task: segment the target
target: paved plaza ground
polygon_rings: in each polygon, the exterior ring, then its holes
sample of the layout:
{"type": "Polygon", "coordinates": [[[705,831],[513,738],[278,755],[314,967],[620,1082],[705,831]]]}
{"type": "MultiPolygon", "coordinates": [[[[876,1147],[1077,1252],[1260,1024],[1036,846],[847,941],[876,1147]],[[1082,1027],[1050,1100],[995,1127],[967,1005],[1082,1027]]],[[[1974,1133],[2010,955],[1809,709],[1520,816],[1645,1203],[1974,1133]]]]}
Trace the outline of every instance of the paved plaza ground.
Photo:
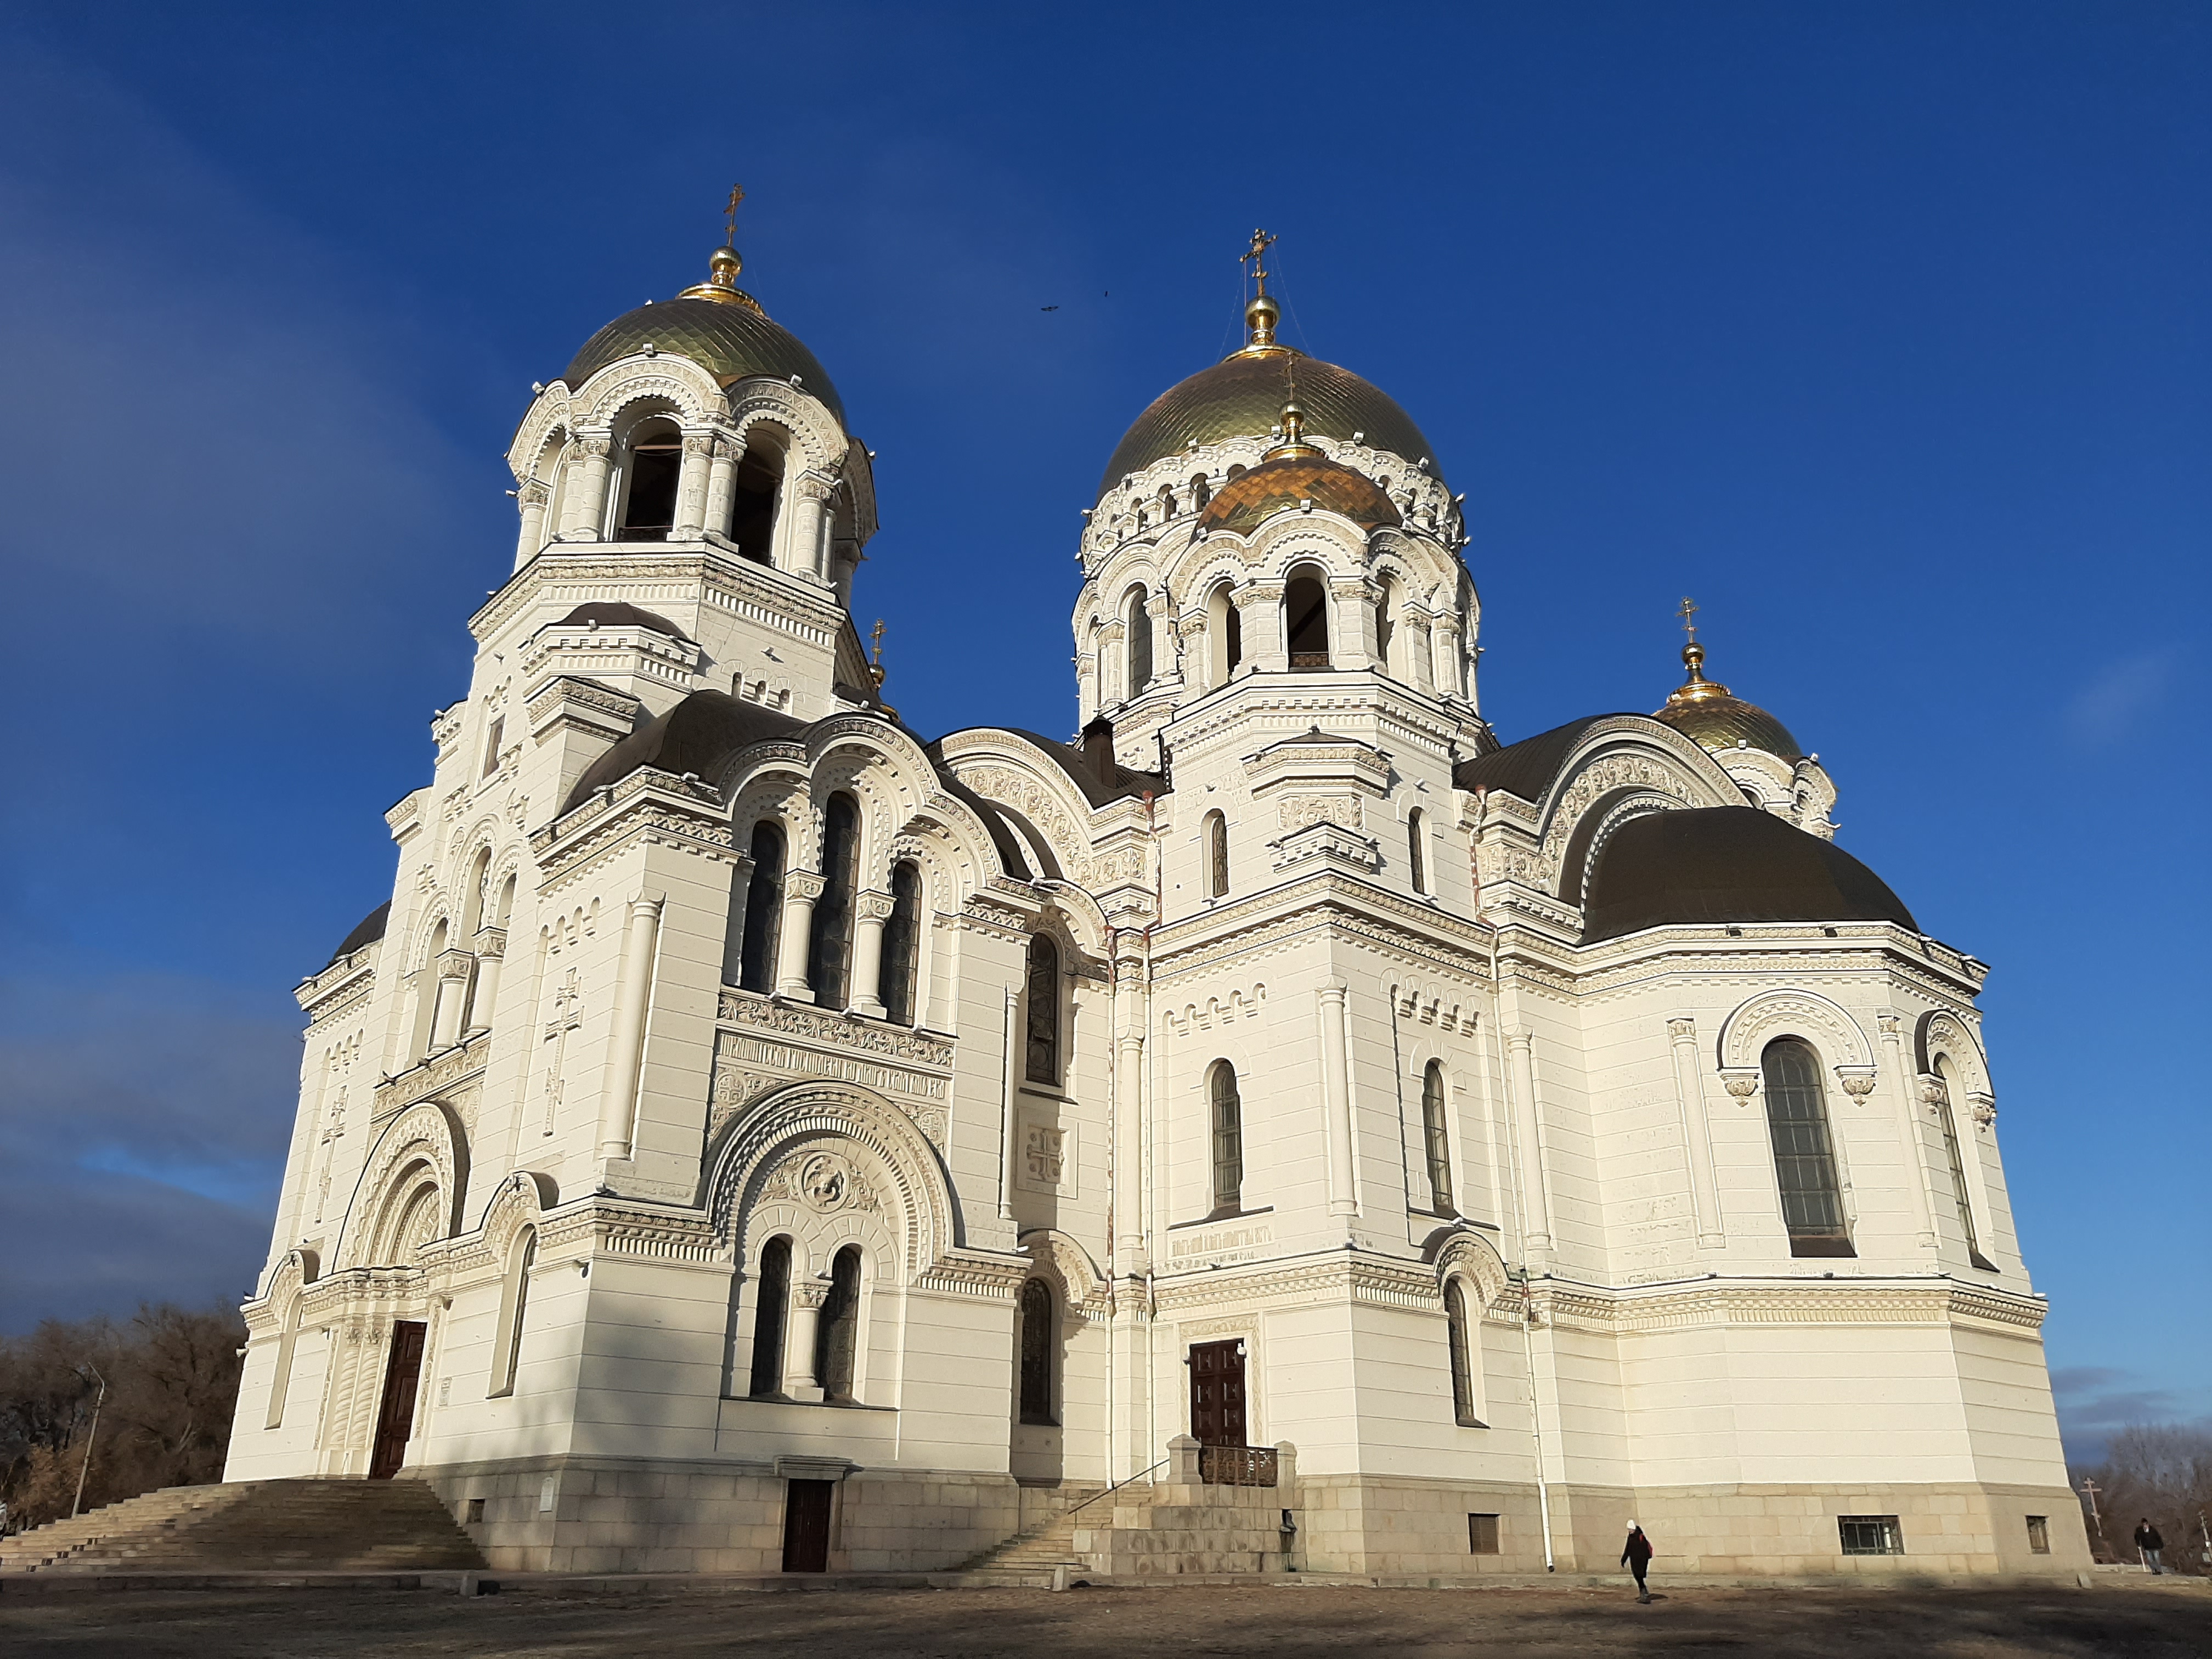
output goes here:
{"type": "Polygon", "coordinates": [[[426,1590],[216,1590],[24,1595],[0,1600],[0,1652],[11,1659],[434,1659],[437,1656],[500,1656],[506,1659],[677,1659],[708,1655],[764,1659],[994,1659],[997,1656],[1127,1659],[1131,1654],[1437,1659],[1462,1655],[1620,1659],[1726,1652],[1765,1659],[1850,1654],[1856,1659],[2047,1659],[2110,1655],[2135,1659],[2201,1659],[2212,1654],[2212,1588],[2186,1586],[1888,1590],[1675,1589],[1643,1607],[1626,1591],[1564,1589],[1440,1591],[1260,1587],[1070,1590],[850,1590],[811,1594],[621,1590],[562,1596],[534,1590],[470,1600],[426,1590]]]}

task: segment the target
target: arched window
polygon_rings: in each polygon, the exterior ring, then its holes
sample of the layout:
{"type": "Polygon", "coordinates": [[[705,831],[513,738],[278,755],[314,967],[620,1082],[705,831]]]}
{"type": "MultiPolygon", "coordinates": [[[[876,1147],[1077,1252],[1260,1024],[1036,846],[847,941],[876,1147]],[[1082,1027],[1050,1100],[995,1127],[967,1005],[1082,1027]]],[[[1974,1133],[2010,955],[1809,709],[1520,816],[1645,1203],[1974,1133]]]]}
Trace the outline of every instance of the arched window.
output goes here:
{"type": "Polygon", "coordinates": [[[1055,941],[1046,934],[1032,934],[1029,947],[1024,1000],[1026,1040],[1025,1077],[1030,1081],[1057,1086],[1060,1078],[1060,956],[1055,941]]]}
{"type": "Polygon", "coordinates": [[[1194,512],[1202,511],[1209,501],[1211,494],[1206,476],[1203,472],[1193,475],[1189,481],[1190,500],[1191,509],[1194,512]]]}
{"type": "Polygon", "coordinates": [[[1025,1425],[1052,1425],[1057,1421],[1054,1413],[1054,1366],[1057,1332],[1054,1301],[1050,1288],[1042,1279],[1032,1278],[1024,1283],[1019,1304],[1020,1329],[1019,1420],[1025,1425]]]}
{"type": "MultiPolygon", "coordinates": [[[[741,908],[738,916],[738,946],[736,981],[743,989],[764,994],[773,992],[782,909],[785,842],[781,828],[773,821],[763,819],[756,823],[750,840],[751,873],[744,878],[741,908]]],[[[726,935],[725,979],[732,977],[726,935]]]]}
{"type": "Polygon", "coordinates": [[[1439,1061],[1431,1060],[1424,1071],[1422,1091],[1422,1109],[1426,1164],[1431,1188],[1434,1210],[1439,1214],[1455,1213],[1443,1068],[1439,1061]]]}
{"type": "Polygon", "coordinates": [[[1954,1112],[1957,1088],[1954,1071],[1947,1057],[1937,1057],[1934,1067],[1943,1086],[1938,1112],[1955,1212],[1970,1257],[1976,1266],[1990,1267],[1980,1251],[1961,1140],[1957,1130],[1954,1112]]]}
{"type": "Polygon", "coordinates": [[[1147,687],[1152,677],[1153,648],[1152,630],[1146,590],[1140,585],[1132,588],[1125,601],[1123,611],[1127,654],[1127,697],[1134,698],[1147,687]]]}
{"type": "Polygon", "coordinates": [[[823,1303],[817,1324],[815,1373],[828,1401],[849,1401],[854,1398],[860,1318],[861,1257],[858,1245],[848,1245],[838,1251],[832,1262],[830,1289],[823,1303]]]}
{"type": "Polygon", "coordinates": [[[1294,576],[1285,586],[1284,601],[1289,665],[1292,670],[1330,668],[1327,592],[1322,581],[1309,573],[1294,576]]]}
{"type": "Polygon", "coordinates": [[[781,1235],[767,1242],[760,1260],[757,1297],[755,1312],[749,1392],[752,1397],[774,1396],[782,1392],[783,1354],[791,1272],[791,1242],[781,1235]]]}
{"type": "Polygon", "coordinates": [[[1806,1042],[1786,1036],[1767,1045],[1762,1058],[1765,1094],[1782,1209],[1794,1256],[1855,1256],[1846,1228],[1817,1056],[1806,1042]]]}
{"type": "Polygon", "coordinates": [[[883,934],[880,998],[890,1023],[910,1025],[916,1022],[916,993],[921,922],[921,877],[918,867],[908,860],[895,865],[891,877],[892,909],[883,934]]]}
{"type": "Polygon", "coordinates": [[[682,456],[682,435],[672,421],[650,418],[639,423],[630,436],[623,487],[623,504],[617,541],[635,542],[665,540],[673,526],[682,456]]]}
{"type": "Polygon", "coordinates": [[[1204,821],[1203,834],[1206,897],[1218,899],[1227,896],[1230,886],[1230,866],[1228,837],[1225,816],[1218,810],[1208,813],[1204,821]]]}
{"type": "Polygon", "coordinates": [[[493,720],[487,734],[480,776],[489,777],[498,769],[504,733],[504,717],[493,720]]]}
{"type": "Polygon", "coordinates": [[[823,889],[813,911],[810,944],[808,981],[818,1006],[840,1009],[846,1006],[849,967],[851,924],[857,881],[860,820],[858,805],[851,795],[841,792],[831,796],[824,812],[822,872],[823,889]]]}
{"type": "Polygon", "coordinates": [[[1420,809],[1414,807],[1408,816],[1408,838],[1409,874],[1413,890],[1418,894],[1425,894],[1427,890],[1425,866],[1424,817],[1420,809]]]}
{"type": "Polygon", "coordinates": [[[785,473],[788,437],[781,428],[757,422],[747,429],[744,449],[733,472],[728,536],[744,558],[765,564],[774,563],[774,539],[785,473]]]}
{"type": "Polygon", "coordinates": [[[1375,606],[1376,636],[1376,666],[1386,674],[1392,670],[1392,647],[1395,627],[1395,585],[1386,578],[1381,584],[1375,606]]]}
{"type": "Polygon", "coordinates": [[[428,1056],[433,1047],[435,1018],[442,981],[439,960],[447,949],[450,932],[447,922],[441,919],[434,929],[419,975],[416,1020],[410,1059],[419,1060],[428,1056]]]}
{"type": "Polygon", "coordinates": [[[1480,1414],[1480,1403],[1476,1387],[1477,1374],[1475,1365],[1477,1332],[1472,1324],[1462,1281],[1455,1276],[1446,1282],[1445,1296],[1455,1420],[1462,1426],[1487,1427],[1480,1414]]]}
{"type": "Polygon", "coordinates": [[[491,1396],[503,1396],[514,1392],[526,1322],[530,1274],[535,1261],[536,1229],[525,1228],[513,1248],[502,1295],[500,1322],[495,1344],[491,1396]]]}
{"type": "Polygon", "coordinates": [[[1234,1213],[1240,1210],[1243,1169],[1241,1103],[1236,1072],[1227,1060],[1216,1062],[1209,1078],[1212,1127],[1213,1204],[1216,1214],[1234,1213]]]}

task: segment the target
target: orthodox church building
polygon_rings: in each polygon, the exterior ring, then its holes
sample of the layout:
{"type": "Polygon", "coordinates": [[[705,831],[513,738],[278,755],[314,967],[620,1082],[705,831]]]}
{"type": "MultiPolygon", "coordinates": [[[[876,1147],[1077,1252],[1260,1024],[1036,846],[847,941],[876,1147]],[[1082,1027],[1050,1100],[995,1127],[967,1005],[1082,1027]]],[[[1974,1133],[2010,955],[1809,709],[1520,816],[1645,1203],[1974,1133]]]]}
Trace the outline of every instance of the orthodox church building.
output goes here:
{"type": "Polygon", "coordinates": [[[1376,386],[1279,342],[1257,237],[1245,345],[1161,394],[1109,457],[1083,531],[1073,624],[1081,728],[1071,741],[997,726],[925,738],[888,707],[850,608],[877,513],[870,459],[823,364],[738,285],[739,256],[719,249],[707,281],[610,322],[532,402],[509,452],[520,514],[513,574],[469,621],[477,651],[466,694],[433,717],[434,770],[385,814],[398,853],[393,893],[306,982],[303,1084],[270,1256],[258,1287],[227,1479],[401,1475],[429,1482],[496,1565],[592,1571],[921,1570],[1016,1558],[1113,1574],[1287,1571],[1440,1577],[1610,1565],[1633,1518],[1680,1572],[2071,1572],[2088,1554],[2063,1472],[2033,1291],[2009,1210],[1977,999],[1984,964],[1923,933],[1899,896],[1834,841],[1835,781],[1778,719],[1706,677],[1702,647],[1656,713],[1602,712],[1507,743],[1479,710],[1479,605],[1444,457],[1376,386]]]}

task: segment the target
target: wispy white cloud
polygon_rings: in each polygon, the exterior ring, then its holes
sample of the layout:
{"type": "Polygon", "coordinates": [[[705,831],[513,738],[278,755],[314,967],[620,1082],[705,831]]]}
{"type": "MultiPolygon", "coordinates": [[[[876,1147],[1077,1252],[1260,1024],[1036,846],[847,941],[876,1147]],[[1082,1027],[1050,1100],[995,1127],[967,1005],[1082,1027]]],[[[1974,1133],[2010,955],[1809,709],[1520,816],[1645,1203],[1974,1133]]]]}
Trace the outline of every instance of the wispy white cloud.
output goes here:
{"type": "Polygon", "coordinates": [[[2065,734],[2076,746],[2103,749],[2120,742],[2138,732],[2179,681],[2184,656],[2179,649],[2170,647],[2142,651],[2108,665],[2078,689],[2064,707],[2063,720],[2065,734]]]}

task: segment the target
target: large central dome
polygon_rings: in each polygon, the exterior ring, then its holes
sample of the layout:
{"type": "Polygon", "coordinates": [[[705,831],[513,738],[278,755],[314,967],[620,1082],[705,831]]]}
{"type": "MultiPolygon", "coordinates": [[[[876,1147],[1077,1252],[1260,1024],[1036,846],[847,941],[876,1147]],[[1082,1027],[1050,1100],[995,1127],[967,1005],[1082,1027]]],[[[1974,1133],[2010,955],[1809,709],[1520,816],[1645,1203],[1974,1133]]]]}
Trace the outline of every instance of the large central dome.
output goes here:
{"type": "Polygon", "coordinates": [[[1128,429],[1110,459],[1099,489],[1102,495],[1125,477],[1195,442],[1203,446],[1240,437],[1267,438],[1275,427],[1285,403],[1295,400],[1306,410],[1306,432],[1343,444],[1354,441],[1399,454],[1413,464],[1427,459],[1431,477],[1442,477],[1427,440],[1410,417],[1389,396],[1350,371],[1287,348],[1245,349],[1182,380],[1157,398],[1128,429]]]}

